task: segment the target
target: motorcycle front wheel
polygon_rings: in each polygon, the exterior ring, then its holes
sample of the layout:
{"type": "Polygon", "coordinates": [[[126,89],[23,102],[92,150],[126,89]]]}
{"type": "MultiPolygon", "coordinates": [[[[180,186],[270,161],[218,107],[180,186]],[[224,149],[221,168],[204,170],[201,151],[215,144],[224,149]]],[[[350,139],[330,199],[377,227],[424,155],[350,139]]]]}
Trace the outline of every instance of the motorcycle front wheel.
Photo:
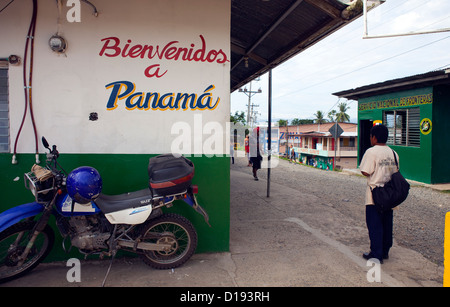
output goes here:
{"type": "Polygon", "coordinates": [[[191,222],[182,216],[170,213],[164,214],[148,222],[144,227],[141,233],[143,242],[157,244],[168,244],[171,248],[160,251],[143,251],[141,257],[146,264],[155,269],[170,269],[178,267],[185,263],[194,253],[197,246],[197,233],[191,222]]]}
{"type": "Polygon", "coordinates": [[[35,223],[34,221],[29,221],[27,222],[20,222],[8,228],[1,233],[0,234],[0,283],[6,282],[21,276],[27,273],[36,267],[49,253],[53,247],[54,239],[54,231],[47,225],[41,233],[37,237],[25,261],[20,266],[19,263],[20,257],[25,249],[32,235],[33,228],[35,223]]]}

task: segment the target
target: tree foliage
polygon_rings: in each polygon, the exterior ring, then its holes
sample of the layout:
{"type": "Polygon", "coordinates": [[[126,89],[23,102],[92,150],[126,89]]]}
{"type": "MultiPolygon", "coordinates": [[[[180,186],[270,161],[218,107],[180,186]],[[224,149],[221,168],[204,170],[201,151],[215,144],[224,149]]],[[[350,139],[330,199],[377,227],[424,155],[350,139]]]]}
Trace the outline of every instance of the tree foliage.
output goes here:
{"type": "Polygon", "coordinates": [[[246,123],[245,113],[242,111],[240,114],[237,110],[233,116],[230,112],[230,122],[236,123],[234,124],[241,123],[243,125],[247,124],[246,123]]]}

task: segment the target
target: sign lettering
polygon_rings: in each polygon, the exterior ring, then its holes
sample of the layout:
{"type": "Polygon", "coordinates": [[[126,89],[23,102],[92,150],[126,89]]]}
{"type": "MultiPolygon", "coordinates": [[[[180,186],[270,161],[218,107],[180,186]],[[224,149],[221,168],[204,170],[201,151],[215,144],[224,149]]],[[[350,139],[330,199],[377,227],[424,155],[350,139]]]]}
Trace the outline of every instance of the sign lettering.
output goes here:
{"type": "Polygon", "coordinates": [[[385,100],[368,102],[359,104],[358,109],[360,111],[372,110],[377,109],[393,108],[398,107],[406,107],[422,105],[427,104],[433,104],[433,95],[431,92],[430,94],[405,97],[394,99],[387,99],[385,100]]]}
{"type": "MultiPolygon", "coordinates": [[[[162,93],[155,91],[136,91],[136,86],[134,82],[126,81],[120,81],[112,82],[104,86],[111,92],[106,106],[107,110],[115,110],[122,101],[126,110],[158,110],[162,111],[169,110],[213,110],[220,104],[220,97],[213,97],[213,92],[215,88],[215,84],[211,84],[201,93],[176,93],[174,92],[162,93]]],[[[117,37],[113,36],[101,39],[102,46],[98,56],[114,58],[118,57],[135,59],[136,58],[154,60],[179,61],[188,62],[201,62],[223,64],[230,61],[223,50],[208,49],[206,41],[203,35],[199,35],[201,42],[200,47],[191,42],[189,47],[184,46],[178,41],[171,41],[164,45],[140,44],[134,44],[130,38],[124,43],[117,37]]],[[[144,75],[149,78],[162,78],[169,72],[158,63],[153,63],[144,69],[144,75]]]]}
{"type": "Polygon", "coordinates": [[[169,110],[213,110],[220,104],[220,98],[214,98],[212,92],[216,87],[213,85],[209,85],[202,94],[190,93],[177,93],[171,92],[167,93],[151,92],[136,92],[136,86],[133,82],[127,81],[117,81],[106,85],[105,88],[112,90],[107,105],[107,110],[113,110],[117,108],[120,101],[124,101],[124,105],[127,110],[158,110],[162,111],[169,110]]]}
{"type": "MultiPolygon", "coordinates": [[[[192,42],[189,47],[180,45],[179,41],[171,41],[164,45],[134,44],[130,38],[124,44],[118,37],[109,37],[101,39],[103,45],[99,53],[100,56],[111,57],[133,58],[148,59],[152,60],[154,59],[174,61],[201,62],[223,64],[230,61],[223,50],[208,49],[205,38],[200,34],[201,45],[197,46],[192,42]]],[[[146,77],[155,77],[159,78],[165,75],[167,71],[163,69],[160,73],[160,64],[154,64],[144,69],[146,77]]]]}

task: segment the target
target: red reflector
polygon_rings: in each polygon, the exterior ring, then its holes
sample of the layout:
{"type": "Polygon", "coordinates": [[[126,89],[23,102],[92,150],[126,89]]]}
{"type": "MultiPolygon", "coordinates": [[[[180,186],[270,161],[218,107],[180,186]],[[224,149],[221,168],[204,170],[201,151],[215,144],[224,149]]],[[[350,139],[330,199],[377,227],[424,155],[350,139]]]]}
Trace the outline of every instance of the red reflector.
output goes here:
{"type": "Polygon", "coordinates": [[[188,175],[181,178],[175,179],[171,181],[167,181],[159,183],[154,183],[150,182],[150,186],[155,189],[158,189],[172,187],[186,182],[192,180],[194,174],[193,172],[188,175]]]}
{"type": "Polygon", "coordinates": [[[197,185],[193,185],[192,188],[193,195],[194,194],[198,194],[198,186],[197,185]]]}

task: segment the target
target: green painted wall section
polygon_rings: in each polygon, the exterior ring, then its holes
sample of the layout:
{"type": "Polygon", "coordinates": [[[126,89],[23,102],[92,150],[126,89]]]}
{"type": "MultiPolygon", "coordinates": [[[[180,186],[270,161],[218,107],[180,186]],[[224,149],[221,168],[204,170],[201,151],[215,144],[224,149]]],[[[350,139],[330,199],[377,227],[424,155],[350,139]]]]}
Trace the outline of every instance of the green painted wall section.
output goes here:
{"type": "MultiPolygon", "coordinates": [[[[211,228],[205,223],[203,217],[182,201],[176,201],[173,207],[164,211],[176,212],[188,218],[194,225],[198,233],[199,240],[197,252],[221,252],[229,250],[230,208],[230,157],[204,157],[187,157],[195,164],[195,175],[192,183],[199,186],[199,193],[197,197],[199,204],[209,213],[211,228]]],[[[146,188],[148,184],[148,175],[147,168],[149,158],[155,155],[77,154],[61,154],[59,160],[60,165],[68,172],[76,167],[87,165],[94,167],[100,172],[103,180],[103,194],[119,194],[146,188]]],[[[0,154],[0,165],[2,172],[0,179],[1,192],[0,197],[0,211],[25,203],[34,202],[34,197],[24,186],[23,174],[30,171],[31,167],[34,163],[35,154],[18,154],[19,164],[11,165],[12,154],[0,154]]],[[[73,251],[69,254],[65,254],[61,246],[62,238],[56,233],[57,240],[53,251],[45,261],[63,260],[73,257],[83,257],[77,251],[73,251]]],[[[45,156],[41,154],[40,160],[45,162],[45,156]]],[[[56,227],[52,220],[52,227],[56,227]]]]}
{"type": "Polygon", "coordinates": [[[450,86],[447,85],[434,86],[434,97],[433,114],[432,131],[433,135],[432,148],[432,167],[431,171],[432,175],[432,183],[446,183],[450,182],[450,162],[448,158],[450,153],[450,86]]]}
{"type": "MultiPolygon", "coordinates": [[[[383,120],[383,111],[416,107],[420,107],[420,115],[421,119],[428,118],[433,122],[433,127],[432,132],[426,135],[421,134],[420,139],[420,148],[416,147],[396,146],[390,146],[399,154],[401,173],[408,179],[426,183],[433,183],[432,172],[432,159],[434,159],[432,141],[438,127],[436,127],[433,116],[435,112],[433,112],[433,107],[436,103],[436,98],[433,94],[433,103],[414,106],[383,108],[378,108],[370,110],[358,110],[358,120],[383,120]]],[[[390,93],[362,99],[359,100],[359,105],[363,103],[393,99],[399,99],[403,97],[408,97],[433,93],[433,87],[426,87],[408,91],[404,91],[395,93],[390,93]]]]}

